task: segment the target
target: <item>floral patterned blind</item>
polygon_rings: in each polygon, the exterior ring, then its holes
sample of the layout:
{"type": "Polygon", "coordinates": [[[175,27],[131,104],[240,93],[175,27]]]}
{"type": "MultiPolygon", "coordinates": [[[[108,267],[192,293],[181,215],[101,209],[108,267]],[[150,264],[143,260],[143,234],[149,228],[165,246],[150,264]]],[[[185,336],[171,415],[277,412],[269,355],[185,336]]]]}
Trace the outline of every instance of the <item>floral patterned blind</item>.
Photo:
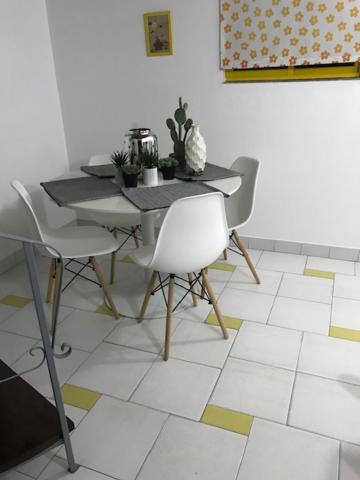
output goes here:
{"type": "Polygon", "coordinates": [[[221,0],[220,5],[221,49],[221,69],[240,69],[342,63],[347,63],[360,61],[360,0],[322,0],[221,0]]]}

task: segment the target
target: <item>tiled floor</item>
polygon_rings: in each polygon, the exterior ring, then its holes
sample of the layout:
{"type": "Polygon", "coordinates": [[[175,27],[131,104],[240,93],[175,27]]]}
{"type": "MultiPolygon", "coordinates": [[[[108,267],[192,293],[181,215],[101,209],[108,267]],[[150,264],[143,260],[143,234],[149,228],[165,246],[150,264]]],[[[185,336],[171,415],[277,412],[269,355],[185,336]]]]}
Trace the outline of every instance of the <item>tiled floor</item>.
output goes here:
{"type": "MultiPolygon", "coordinates": [[[[140,324],[136,320],[145,287],[143,271],[131,263],[120,261],[128,252],[124,250],[117,263],[116,283],[112,287],[115,303],[125,316],[117,321],[105,313],[96,313],[103,302],[98,286],[77,279],[63,296],[57,343],[68,342],[73,346],[72,356],[56,361],[67,413],[77,424],[72,439],[76,459],[81,466],[74,475],[67,473],[63,448],[57,448],[1,476],[1,480],[104,480],[108,479],[129,480],[360,480],[360,294],[359,265],[355,262],[249,249],[262,283],[257,285],[242,258],[231,251],[227,263],[222,258],[208,270],[226,321],[230,325],[228,341],[223,339],[220,328],[214,322],[211,305],[202,300],[195,309],[187,298],[174,316],[171,354],[168,363],[162,360],[165,310],[161,293],[151,298],[147,318],[140,324]]],[[[30,356],[27,351],[38,344],[40,337],[23,264],[0,276],[0,357],[19,372],[36,364],[38,359],[30,356]]],[[[51,397],[51,391],[45,367],[24,376],[44,395],[51,397]]],[[[46,289],[47,277],[47,260],[39,258],[40,284],[46,289]]],[[[100,259],[107,276],[109,269],[109,259],[100,259]]]]}

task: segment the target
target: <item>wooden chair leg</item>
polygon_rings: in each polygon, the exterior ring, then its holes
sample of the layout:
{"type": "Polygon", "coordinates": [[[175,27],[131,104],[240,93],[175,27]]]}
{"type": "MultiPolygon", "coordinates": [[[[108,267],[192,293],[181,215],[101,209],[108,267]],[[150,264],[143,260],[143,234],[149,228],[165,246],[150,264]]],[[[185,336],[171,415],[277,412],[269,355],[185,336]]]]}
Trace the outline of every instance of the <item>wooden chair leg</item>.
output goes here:
{"type": "Polygon", "coordinates": [[[166,322],[165,343],[164,356],[164,360],[167,361],[169,357],[170,348],[172,321],[173,300],[174,292],[175,280],[174,276],[170,275],[168,290],[168,298],[167,313],[166,322]]]}
{"type": "Polygon", "coordinates": [[[136,248],[139,248],[140,246],[138,239],[136,235],[137,233],[138,227],[131,227],[131,230],[134,241],[136,248]]]}
{"type": "MultiPolygon", "coordinates": [[[[201,296],[204,297],[205,295],[205,291],[204,286],[203,284],[201,291],[201,296]]],[[[205,268],[204,269],[205,273],[208,274],[208,267],[207,267],[205,268]]]]}
{"type": "Polygon", "coordinates": [[[208,279],[207,273],[203,269],[202,274],[202,275],[204,286],[206,290],[207,291],[215,312],[218,321],[222,330],[224,338],[227,339],[228,337],[228,333],[223,320],[222,314],[217,303],[217,300],[213,289],[211,284],[208,279]]]}
{"type": "MultiPolygon", "coordinates": [[[[111,256],[111,260],[110,279],[110,284],[112,285],[114,282],[115,276],[116,258],[116,253],[118,252],[112,252],[111,256]]],[[[113,231],[113,235],[116,240],[117,238],[117,231],[116,227],[113,231]]]]}
{"type": "Polygon", "coordinates": [[[90,261],[93,267],[99,282],[104,294],[105,298],[109,304],[110,307],[115,318],[116,319],[120,318],[120,315],[113,301],[112,296],[105,282],[103,274],[95,258],[96,257],[90,257],[90,261]]]}
{"type": "Polygon", "coordinates": [[[232,230],[235,237],[236,243],[239,249],[242,253],[252,273],[257,284],[261,283],[259,276],[258,276],[254,266],[248,253],[236,230],[232,230]]]}
{"type": "Polygon", "coordinates": [[[54,270],[55,279],[54,277],[53,296],[52,312],[51,327],[51,334],[53,334],[55,325],[55,317],[57,305],[59,297],[59,291],[61,287],[60,280],[61,269],[59,260],[55,259],[54,270]]]}
{"type": "Polygon", "coordinates": [[[227,262],[228,258],[227,249],[224,249],[223,254],[224,260],[226,260],[227,262]]]}
{"type": "Polygon", "coordinates": [[[51,302],[55,276],[56,260],[55,258],[51,259],[51,260],[49,272],[48,285],[46,299],[46,303],[50,303],[51,302]]]}
{"type": "Polygon", "coordinates": [[[149,301],[151,294],[152,290],[153,291],[156,280],[158,273],[157,271],[154,271],[148,284],[147,288],[143,302],[140,313],[137,320],[141,321],[143,320],[149,301]]]}
{"type": "Polygon", "coordinates": [[[193,305],[195,308],[198,304],[196,292],[195,287],[191,287],[193,280],[193,275],[192,273],[188,273],[188,279],[191,290],[192,299],[193,303],[193,305]]]}

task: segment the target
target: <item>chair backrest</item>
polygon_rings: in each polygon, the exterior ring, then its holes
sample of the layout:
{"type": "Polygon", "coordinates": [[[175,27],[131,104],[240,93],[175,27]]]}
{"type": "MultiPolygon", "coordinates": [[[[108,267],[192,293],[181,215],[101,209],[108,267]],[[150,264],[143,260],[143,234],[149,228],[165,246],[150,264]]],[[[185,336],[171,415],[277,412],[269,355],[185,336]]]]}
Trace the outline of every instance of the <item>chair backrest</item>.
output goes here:
{"type": "MultiPolygon", "coordinates": [[[[17,180],[12,180],[10,183],[11,187],[17,192],[23,205],[24,205],[27,216],[30,232],[30,236],[35,240],[39,240],[46,243],[51,243],[51,237],[47,233],[47,228],[39,222],[34,209],[32,200],[30,195],[22,183],[17,180]]],[[[44,254],[53,256],[50,250],[46,249],[42,247],[36,247],[44,254]]]]}
{"type": "Polygon", "coordinates": [[[242,182],[240,188],[231,196],[225,199],[225,206],[228,225],[230,229],[234,229],[248,222],[252,215],[254,208],[255,197],[258,175],[260,168],[260,161],[256,159],[248,157],[238,157],[230,168],[242,174],[242,182]]]}
{"type": "Polygon", "coordinates": [[[89,160],[88,165],[102,165],[111,163],[111,154],[99,154],[92,156],[89,160]]]}
{"type": "Polygon", "coordinates": [[[223,195],[219,192],[179,199],[172,204],[167,213],[161,227],[152,260],[148,268],[165,273],[188,273],[200,270],[215,261],[228,244],[228,232],[223,195]]]}

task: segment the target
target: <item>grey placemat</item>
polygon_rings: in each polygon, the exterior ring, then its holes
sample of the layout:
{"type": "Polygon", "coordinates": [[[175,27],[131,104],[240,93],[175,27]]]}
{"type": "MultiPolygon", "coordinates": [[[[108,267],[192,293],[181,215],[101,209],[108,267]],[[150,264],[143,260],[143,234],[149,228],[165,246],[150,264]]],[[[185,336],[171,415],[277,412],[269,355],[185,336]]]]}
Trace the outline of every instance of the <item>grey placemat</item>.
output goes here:
{"type": "Polygon", "coordinates": [[[110,178],[115,176],[115,168],[113,164],[104,164],[102,165],[89,165],[81,166],[80,169],[81,170],[86,173],[100,178],[110,178]]]}
{"type": "Polygon", "coordinates": [[[199,175],[191,175],[186,171],[176,171],[175,177],[182,180],[189,181],[209,181],[223,179],[242,175],[240,173],[211,163],[206,163],[205,168],[203,174],[199,175]]]}
{"type": "Polygon", "coordinates": [[[125,197],[141,210],[145,211],[168,208],[173,202],[181,198],[199,195],[220,190],[199,182],[194,182],[192,183],[179,183],[159,186],[155,187],[133,188],[128,188],[122,187],[122,191],[125,197]]]}
{"type": "Polygon", "coordinates": [[[59,180],[41,183],[41,185],[52,199],[60,206],[64,206],[70,203],[73,203],[121,195],[122,193],[119,186],[107,179],[101,179],[93,176],[91,177],[84,177],[59,180]]]}

